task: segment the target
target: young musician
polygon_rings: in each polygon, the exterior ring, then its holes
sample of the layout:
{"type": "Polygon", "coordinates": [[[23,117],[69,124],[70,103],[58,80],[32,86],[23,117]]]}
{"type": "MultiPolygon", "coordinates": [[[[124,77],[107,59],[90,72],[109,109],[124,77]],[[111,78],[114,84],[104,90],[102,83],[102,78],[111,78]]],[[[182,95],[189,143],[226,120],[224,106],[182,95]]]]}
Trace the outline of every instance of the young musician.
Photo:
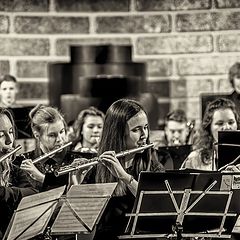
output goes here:
{"type": "Polygon", "coordinates": [[[24,160],[22,161],[21,168],[28,172],[31,180],[40,191],[46,190],[68,184],[68,176],[66,175],[57,178],[54,174],[54,169],[65,164],[68,159],[66,157],[66,148],[60,151],[35,164],[32,162],[37,158],[42,155],[46,154],[61,147],[67,143],[67,139],[66,130],[67,126],[65,121],[63,117],[60,112],[56,109],[52,107],[39,105],[37,106],[30,112],[31,126],[33,134],[36,140],[36,149],[28,153],[24,154],[24,160]]]}
{"type": "Polygon", "coordinates": [[[149,144],[149,127],[147,115],[144,109],[138,102],[127,99],[122,99],[113,103],[107,110],[103,127],[102,137],[99,144],[99,157],[101,162],[88,173],[90,174],[86,177],[86,181],[96,183],[118,182],[114,195],[109,202],[99,225],[97,228],[95,239],[117,239],[117,236],[123,234],[125,228],[127,223],[126,212],[131,212],[137,189],[138,183],[138,177],[141,171],[164,171],[163,166],[158,162],[156,154],[153,149],[144,150],[138,153],[128,155],[124,157],[116,158],[116,154],[124,150],[137,148],[149,144]]]}
{"type": "Polygon", "coordinates": [[[1,239],[7,227],[12,215],[14,211],[17,207],[21,199],[26,196],[33,194],[37,192],[28,180],[27,173],[22,170],[18,167],[13,164],[14,162],[15,155],[11,155],[6,159],[2,161],[2,157],[13,150],[15,146],[15,132],[14,121],[12,116],[10,112],[6,109],[0,107],[0,216],[0,239],[1,239]]]}
{"type": "Polygon", "coordinates": [[[90,107],[87,109],[85,109],[80,112],[73,126],[76,135],[73,140],[74,144],[74,150],[85,151],[96,151],[97,148],[99,143],[102,131],[104,119],[104,113],[94,107],[90,107]]]}
{"type": "Polygon", "coordinates": [[[11,107],[15,107],[16,105],[16,97],[18,92],[17,81],[15,77],[11,75],[4,75],[0,77],[0,107],[8,108],[11,107]]]}
{"type": "Polygon", "coordinates": [[[239,116],[236,110],[235,104],[231,100],[220,98],[208,104],[205,111],[201,128],[198,138],[194,147],[195,151],[191,152],[185,161],[182,166],[182,168],[198,169],[203,170],[216,170],[216,162],[218,158],[217,144],[218,140],[218,131],[229,130],[237,130],[239,127],[239,116]]]}

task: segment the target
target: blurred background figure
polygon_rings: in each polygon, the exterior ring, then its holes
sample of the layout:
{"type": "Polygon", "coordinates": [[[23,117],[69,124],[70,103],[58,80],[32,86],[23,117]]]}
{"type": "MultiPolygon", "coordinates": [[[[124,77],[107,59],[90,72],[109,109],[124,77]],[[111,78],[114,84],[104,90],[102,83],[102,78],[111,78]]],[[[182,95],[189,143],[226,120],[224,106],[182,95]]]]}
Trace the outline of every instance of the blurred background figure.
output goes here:
{"type": "Polygon", "coordinates": [[[233,88],[233,92],[232,93],[229,97],[236,105],[236,107],[239,114],[240,112],[240,103],[239,105],[240,97],[240,63],[238,62],[237,62],[230,67],[228,77],[231,84],[233,88]]]}
{"type": "Polygon", "coordinates": [[[15,107],[16,103],[16,97],[18,92],[17,81],[15,77],[11,75],[4,75],[0,77],[0,106],[3,107],[7,108],[12,107],[10,108],[15,107]]]}
{"type": "Polygon", "coordinates": [[[101,137],[103,127],[104,119],[104,113],[96,108],[92,106],[88,108],[81,111],[73,125],[74,134],[71,136],[70,134],[70,138],[69,140],[73,141],[74,150],[79,151],[95,151],[98,149],[98,145],[101,137]]]}
{"type": "Polygon", "coordinates": [[[196,142],[193,146],[194,151],[192,151],[186,159],[181,168],[197,169],[202,170],[217,170],[218,154],[218,149],[217,145],[218,141],[218,131],[233,130],[239,129],[239,117],[235,104],[231,100],[223,98],[219,98],[209,104],[206,109],[200,131],[196,142]]]}
{"type": "Polygon", "coordinates": [[[174,146],[183,145],[187,144],[189,132],[188,123],[186,115],[184,111],[180,109],[176,109],[171,112],[169,112],[165,118],[165,128],[164,128],[166,144],[168,146],[174,146]]]}

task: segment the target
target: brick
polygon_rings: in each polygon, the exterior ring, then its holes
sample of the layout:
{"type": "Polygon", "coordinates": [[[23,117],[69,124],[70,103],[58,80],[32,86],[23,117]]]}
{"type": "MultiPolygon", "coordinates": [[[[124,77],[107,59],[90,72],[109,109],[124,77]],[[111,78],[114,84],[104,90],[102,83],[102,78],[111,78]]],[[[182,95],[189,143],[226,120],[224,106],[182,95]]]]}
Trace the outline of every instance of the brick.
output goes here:
{"type": "Polygon", "coordinates": [[[46,39],[36,39],[16,38],[0,38],[0,55],[7,56],[30,56],[49,55],[49,41],[46,39]]]}
{"type": "Polygon", "coordinates": [[[14,56],[29,56],[31,55],[35,56],[44,55],[49,55],[49,41],[46,39],[23,39],[17,38],[0,38],[0,55],[2,55],[7,56],[5,55],[14,56]]]}
{"type": "Polygon", "coordinates": [[[228,34],[226,35],[221,35],[217,37],[217,41],[218,51],[223,52],[239,52],[240,50],[240,34],[228,34]]]}
{"type": "Polygon", "coordinates": [[[9,17],[5,16],[0,16],[0,33],[9,33],[9,23],[10,25],[9,21],[9,17]]]}
{"type": "Polygon", "coordinates": [[[186,80],[182,78],[178,79],[173,81],[171,81],[170,90],[170,97],[173,98],[186,97],[187,95],[186,84],[186,80]]]}
{"type": "Polygon", "coordinates": [[[226,78],[222,78],[218,79],[216,86],[217,84],[217,91],[221,93],[224,92],[231,93],[233,90],[232,86],[229,81],[227,76],[226,78]]]}
{"type": "Polygon", "coordinates": [[[188,119],[195,120],[197,120],[197,122],[200,122],[201,118],[201,105],[200,98],[199,98],[192,100],[188,100],[186,104],[186,110],[188,119]]]}
{"type": "Polygon", "coordinates": [[[173,64],[171,59],[155,59],[149,60],[150,59],[146,60],[147,66],[147,75],[152,77],[167,76],[171,76],[172,74],[172,66],[173,64]]]}
{"type": "Polygon", "coordinates": [[[9,74],[10,70],[10,65],[8,61],[0,61],[0,75],[9,74]]]}
{"type": "Polygon", "coordinates": [[[185,98],[176,98],[178,99],[171,98],[170,101],[170,109],[171,111],[175,109],[180,109],[184,110],[187,114],[187,99],[185,98]]]}
{"type": "Polygon", "coordinates": [[[157,97],[159,97],[157,98],[163,97],[165,98],[170,96],[170,84],[168,80],[164,81],[151,81],[147,82],[147,92],[151,92],[153,94],[157,97]]]}
{"type": "Polygon", "coordinates": [[[186,84],[186,95],[189,97],[197,97],[201,95],[199,94],[205,93],[209,93],[214,91],[214,81],[211,79],[187,79],[186,84]]]}
{"type": "Polygon", "coordinates": [[[232,12],[226,11],[224,12],[203,13],[187,14],[178,14],[176,17],[176,30],[180,32],[199,31],[207,31],[228,30],[235,30],[240,29],[240,16],[239,12],[232,12]]]}
{"type": "Polygon", "coordinates": [[[156,0],[136,0],[136,10],[141,11],[163,11],[180,10],[184,10],[203,9],[210,9],[211,7],[211,0],[188,0],[184,1],[166,0],[160,0],[162,1],[156,0]]]}
{"type": "Polygon", "coordinates": [[[240,6],[240,1],[238,0],[214,0],[215,2],[216,9],[217,8],[239,8],[240,6]]]}
{"type": "Polygon", "coordinates": [[[18,99],[47,99],[48,97],[48,83],[44,82],[40,83],[42,82],[33,83],[35,82],[20,82],[19,85],[19,90],[18,99]]]}
{"type": "Polygon", "coordinates": [[[170,32],[171,30],[171,17],[168,15],[151,15],[147,16],[127,16],[105,17],[97,17],[96,19],[96,23],[97,29],[95,30],[99,33],[153,33],[170,32]]]}
{"type": "Polygon", "coordinates": [[[49,34],[72,33],[88,33],[89,31],[89,22],[87,17],[52,17],[48,16],[44,17],[24,17],[20,16],[22,17],[16,17],[14,21],[15,31],[17,33],[24,33],[24,34],[28,33],[35,34],[46,34],[51,33],[49,34]]]}
{"type": "Polygon", "coordinates": [[[49,7],[49,1],[51,0],[1,0],[0,3],[0,11],[13,12],[44,12],[48,11],[49,7]]]}
{"type": "Polygon", "coordinates": [[[63,56],[70,55],[70,54],[69,50],[71,45],[102,45],[106,44],[121,45],[131,45],[132,43],[130,38],[81,38],[83,39],[80,38],[76,39],[58,39],[56,42],[56,54],[59,56],[63,56]]]}
{"type": "Polygon", "coordinates": [[[159,120],[159,124],[160,126],[164,124],[164,118],[170,110],[170,103],[168,102],[161,102],[161,101],[160,99],[158,104],[159,120]]]}
{"type": "Polygon", "coordinates": [[[240,55],[235,57],[231,57],[222,55],[224,56],[214,57],[206,57],[186,58],[179,58],[177,61],[177,68],[178,74],[182,76],[185,75],[204,75],[213,74],[211,75],[220,74],[224,74],[228,73],[228,69],[237,61],[240,61],[240,55]]]}
{"type": "Polygon", "coordinates": [[[46,61],[18,61],[16,65],[17,67],[17,76],[23,78],[46,78],[48,75],[48,62],[46,61]]]}
{"type": "Polygon", "coordinates": [[[97,12],[101,11],[106,12],[127,11],[129,11],[130,7],[130,0],[120,0],[122,1],[116,0],[80,0],[82,1],[76,0],[55,0],[56,10],[56,11],[63,12],[97,12]]]}
{"type": "Polygon", "coordinates": [[[162,54],[177,53],[175,54],[184,53],[191,53],[208,52],[212,52],[213,50],[213,43],[212,36],[210,35],[197,35],[181,36],[176,35],[172,36],[168,36],[150,37],[142,37],[137,39],[136,50],[137,54],[141,55],[154,54],[162,54]]]}

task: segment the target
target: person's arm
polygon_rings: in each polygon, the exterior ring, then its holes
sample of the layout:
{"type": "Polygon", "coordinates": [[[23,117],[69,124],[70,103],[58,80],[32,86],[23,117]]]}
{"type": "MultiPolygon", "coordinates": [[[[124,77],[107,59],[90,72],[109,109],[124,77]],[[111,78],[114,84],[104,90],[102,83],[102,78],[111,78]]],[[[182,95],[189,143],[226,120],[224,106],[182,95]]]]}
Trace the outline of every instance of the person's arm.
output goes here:
{"type": "Polygon", "coordinates": [[[138,185],[138,181],[134,179],[134,177],[132,175],[128,174],[127,173],[125,177],[121,179],[127,186],[128,188],[135,197],[136,197],[138,185]]]}
{"type": "Polygon", "coordinates": [[[100,157],[101,162],[106,166],[113,176],[114,176],[125,183],[134,196],[136,196],[137,189],[138,185],[138,182],[129,174],[128,174],[119,161],[115,156],[116,155],[114,151],[105,151],[100,157]]]}

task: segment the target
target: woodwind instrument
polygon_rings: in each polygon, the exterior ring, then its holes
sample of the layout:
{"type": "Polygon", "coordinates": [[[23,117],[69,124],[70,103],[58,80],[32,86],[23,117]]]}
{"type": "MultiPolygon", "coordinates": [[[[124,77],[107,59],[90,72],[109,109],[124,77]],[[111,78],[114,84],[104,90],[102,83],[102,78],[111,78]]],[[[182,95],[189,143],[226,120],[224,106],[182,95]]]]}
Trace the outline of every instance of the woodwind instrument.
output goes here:
{"type": "Polygon", "coordinates": [[[16,152],[22,148],[21,145],[19,145],[11,151],[0,158],[0,163],[11,156],[12,155],[16,152]]]}
{"type": "Polygon", "coordinates": [[[33,160],[33,164],[35,164],[41,161],[54,154],[67,147],[71,145],[72,143],[73,142],[69,142],[64,145],[45,154],[44,154],[33,160]]]}
{"type": "MultiPolygon", "coordinates": [[[[80,160],[76,162],[66,166],[61,167],[57,170],[54,172],[55,176],[60,176],[71,172],[77,170],[98,164],[99,162],[99,157],[95,157],[91,159],[80,158],[74,160],[80,160]]],[[[152,143],[144,146],[128,150],[122,151],[116,154],[116,158],[123,157],[127,155],[137,153],[149,148],[151,148],[155,145],[152,143]]]]}

